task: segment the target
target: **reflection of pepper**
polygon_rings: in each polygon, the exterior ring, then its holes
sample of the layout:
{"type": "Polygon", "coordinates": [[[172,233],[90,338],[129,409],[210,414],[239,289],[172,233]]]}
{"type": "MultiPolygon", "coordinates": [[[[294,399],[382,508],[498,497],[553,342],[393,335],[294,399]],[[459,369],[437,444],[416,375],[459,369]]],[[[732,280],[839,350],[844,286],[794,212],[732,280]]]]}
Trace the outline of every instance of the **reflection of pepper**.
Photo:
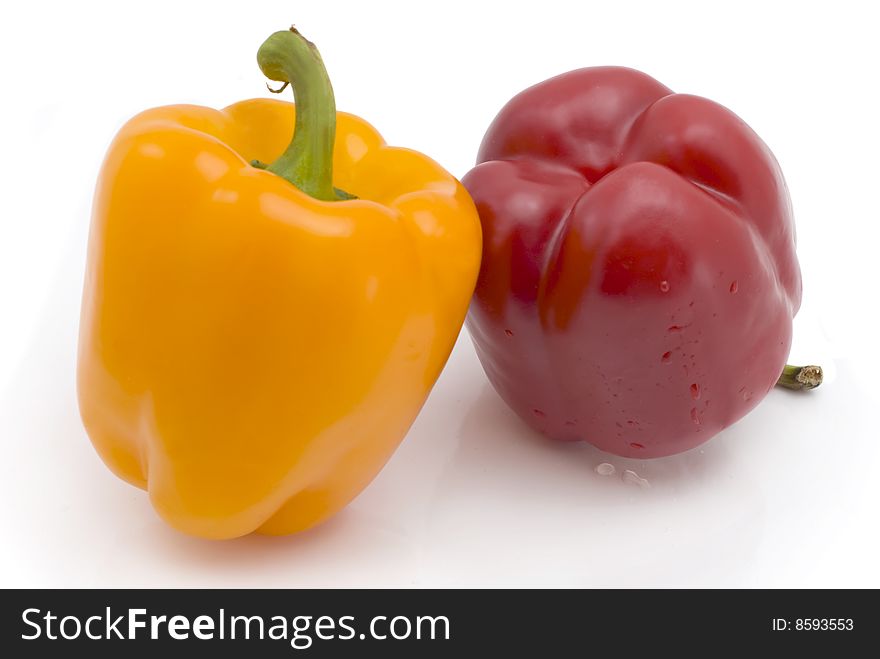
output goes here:
{"type": "Polygon", "coordinates": [[[479,222],[469,197],[459,182],[430,159],[412,151],[386,147],[374,129],[357,117],[336,112],[331,88],[317,51],[294,31],[274,33],[259,51],[259,64],[269,79],[293,83],[297,104],[295,138],[284,152],[295,110],[291,104],[270,100],[243,101],[220,111],[195,106],[160,107],[137,116],[121,130],[106,156],[96,194],[83,305],[78,374],[80,408],[88,433],[101,456],[120,477],[148,490],[155,507],[174,527],[203,537],[228,538],[256,530],[272,534],[295,532],[317,523],[345,505],[376,475],[412,423],[448,356],[464,318],[480,262],[479,222]],[[273,162],[266,172],[247,164],[251,161],[273,162]]]}
{"type": "MultiPolygon", "coordinates": [[[[705,99],[674,93],[648,76],[629,69],[608,67],[576,70],[521,92],[503,108],[484,138],[476,167],[462,180],[477,204],[484,230],[483,262],[468,325],[488,377],[504,400],[534,428],[558,440],[584,439],[607,451],[629,457],[655,457],[683,451],[702,442],[743,416],[767,394],[782,373],[802,292],[789,195],[777,163],[761,140],[733,113],[705,99]]],[[[796,389],[817,385],[818,371],[801,372],[788,368],[779,383],[796,389]]]]}

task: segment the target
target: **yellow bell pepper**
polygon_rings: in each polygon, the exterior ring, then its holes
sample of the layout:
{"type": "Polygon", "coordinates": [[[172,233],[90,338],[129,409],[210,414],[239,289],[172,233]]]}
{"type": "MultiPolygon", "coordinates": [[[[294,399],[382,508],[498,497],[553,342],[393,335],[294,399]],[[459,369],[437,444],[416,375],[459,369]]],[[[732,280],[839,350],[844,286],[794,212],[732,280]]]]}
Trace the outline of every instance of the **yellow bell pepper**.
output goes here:
{"type": "Polygon", "coordinates": [[[331,87],[317,50],[293,29],[273,34],[258,51],[259,65],[268,78],[293,86],[296,105],[269,99],[243,101],[221,110],[182,105],[150,109],[126,123],[113,141],[101,170],[94,203],[82,310],[78,364],[78,397],[83,424],[102,459],[121,478],[148,491],[158,513],[176,529],[205,538],[230,538],[253,532],[284,535],[311,527],[345,506],[376,476],[410,427],[446,361],[463,322],[479,268],[481,248],[479,220],[470,197],[458,181],[429,158],[413,151],[386,146],[378,133],[362,119],[336,111],[331,87]]]}

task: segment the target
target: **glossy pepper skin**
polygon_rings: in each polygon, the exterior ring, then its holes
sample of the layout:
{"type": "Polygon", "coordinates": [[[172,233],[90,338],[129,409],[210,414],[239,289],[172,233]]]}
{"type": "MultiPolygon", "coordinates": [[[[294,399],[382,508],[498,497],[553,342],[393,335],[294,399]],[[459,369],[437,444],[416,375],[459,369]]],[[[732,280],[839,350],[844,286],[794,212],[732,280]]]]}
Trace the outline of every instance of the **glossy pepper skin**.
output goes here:
{"type": "Polygon", "coordinates": [[[740,118],[711,100],[675,93],[645,74],[621,67],[576,69],[517,94],[500,112],[483,139],[476,167],[462,180],[476,202],[483,226],[483,261],[467,324],[488,378],[506,403],[534,429],[556,440],[585,440],[610,453],[633,458],[651,458],[678,453],[698,445],[741,418],[766,395],[782,372],[791,342],[793,317],[801,301],[801,284],[790,199],[780,168],[768,148],[740,118]]]}
{"type": "Polygon", "coordinates": [[[103,163],[94,203],[82,313],[78,369],[79,404],[86,429],[102,459],[121,478],[148,491],[159,514],[179,531],[210,538],[230,538],[253,532],[287,534],[309,528],[342,508],[375,477],[411,425],[444,365],[463,322],[480,263],[480,227],[471,199],[458,181],[429,158],[410,150],[388,147],[368,123],[350,114],[336,114],[333,183],[358,199],[334,202],[316,200],[279,176],[248,164],[277,159],[290,139],[295,110],[293,104],[268,99],[243,101],[219,111],[190,105],[150,109],[131,120],[117,135],[103,163]]]}

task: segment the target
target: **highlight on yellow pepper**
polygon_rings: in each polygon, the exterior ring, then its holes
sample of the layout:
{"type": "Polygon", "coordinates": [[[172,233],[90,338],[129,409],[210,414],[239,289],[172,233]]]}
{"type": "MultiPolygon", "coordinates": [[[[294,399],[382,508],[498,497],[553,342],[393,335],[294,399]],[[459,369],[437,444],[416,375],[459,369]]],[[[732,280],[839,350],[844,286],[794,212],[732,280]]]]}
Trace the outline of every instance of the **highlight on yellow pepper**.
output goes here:
{"type": "Polygon", "coordinates": [[[250,533],[287,534],[307,529],[343,508],[376,476],[411,426],[445,363],[461,328],[479,269],[481,249],[480,223],[472,201],[460,183],[431,159],[415,151],[388,146],[365,120],[336,110],[331,85],[317,49],[293,28],[271,35],[258,51],[258,65],[269,79],[292,86],[296,105],[272,99],[245,100],[221,110],[183,104],[149,110],[130,120],[115,137],[101,169],[94,202],[82,307],[77,376],[79,407],[85,427],[100,457],[120,478],[147,490],[156,510],[171,526],[192,535],[221,539],[250,533]]]}

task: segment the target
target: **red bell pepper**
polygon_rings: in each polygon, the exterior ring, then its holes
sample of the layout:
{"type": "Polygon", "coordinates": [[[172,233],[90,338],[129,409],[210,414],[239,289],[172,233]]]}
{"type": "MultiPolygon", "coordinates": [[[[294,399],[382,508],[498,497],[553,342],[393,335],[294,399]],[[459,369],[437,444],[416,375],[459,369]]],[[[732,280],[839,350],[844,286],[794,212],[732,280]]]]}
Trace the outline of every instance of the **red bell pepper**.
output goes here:
{"type": "MultiPolygon", "coordinates": [[[[475,201],[483,224],[484,246],[482,267],[467,323],[488,378],[506,403],[533,428],[557,440],[585,440],[610,453],[643,459],[673,454],[698,445],[741,418],[769,392],[783,371],[792,338],[792,319],[801,301],[801,276],[795,252],[795,232],[789,194],[779,166],[767,146],[739,117],[711,100],[675,93],[645,74],[627,68],[605,67],[577,70],[545,81],[518,94],[502,109],[483,139],[476,167],[462,180],[475,201]]],[[[817,386],[819,370],[789,368],[780,383],[795,388],[817,386]]]]}

